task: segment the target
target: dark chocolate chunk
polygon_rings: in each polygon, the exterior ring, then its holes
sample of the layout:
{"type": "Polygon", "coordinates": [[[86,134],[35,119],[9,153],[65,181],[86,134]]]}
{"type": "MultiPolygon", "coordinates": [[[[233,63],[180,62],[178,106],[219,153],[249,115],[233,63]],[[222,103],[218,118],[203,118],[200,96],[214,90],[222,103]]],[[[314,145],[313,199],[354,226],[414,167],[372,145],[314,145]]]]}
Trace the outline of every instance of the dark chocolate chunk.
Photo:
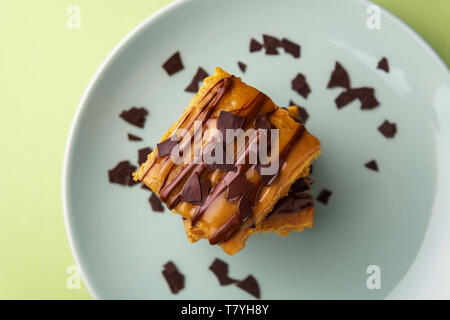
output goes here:
{"type": "Polygon", "coordinates": [[[253,205],[248,196],[244,194],[240,199],[238,205],[238,211],[241,221],[245,221],[251,214],[252,216],[253,209],[253,205]]]}
{"type": "Polygon", "coordinates": [[[200,182],[198,175],[194,172],[189,178],[184,185],[180,195],[181,195],[181,201],[183,201],[191,203],[200,203],[202,200],[202,192],[200,182]]]}
{"type": "Polygon", "coordinates": [[[128,161],[121,161],[112,169],[108,171],[109,179],[110,183],[116,183],[118,184],[131,186],[136,184],[140,182],[138,182],[133,180],[133,176],[132,175],[134,171],[136,171],[137,168],[128,161]]]}
{"type": "Polygon", "coordinates": [[[358,88],[352,88],[345,91],[340,94],[335,100],[338,109],[342,108],[356,99],[358,99],[361,103],[361,109],[372,109],[378,106],[379,104],[378,100],[374,97],[374,89],[369,87],[362,87],[358,88]]]}
{"type": "Polygon", "coordinates": [[[384,70],[387,74],[389,71],[389,66],[388,61],[386,57],[384,57],[378,62],[377,69],[379,69],[384,70]]]}
{"type": "Polygon", "coordinates": [[[392,123],[387,120],[385,120],[378,128],[379,131],[387,138],[393,138],[395,135],[397,131],[397,128],[396,123],[392,123]]]}
{"type": "Polygon", "coordinates": [[[244,177],[240,175],[237,175],[230,183],[228,186],[227,191],[227,200],[229,201],[233,201],[246,194],[249,194],[253,187],[253,184],[244,177]]]}
{"type": "Polygon", "coordinates": [[[177,140],[172,140],[172,137],[169,137],[169,138],[157,144],[158,153],[159,157],[164,157],[162,156],[170,155],[173,149],[173,148],[177,146],[178,142],[177,140]]]}
{"type": "Polygon", "coordinates": [[[177,293],[184,288],[185,280],[185,278],[183,274],[179,272],[174,263],[170,261],[164,265],[164,269],[162,273],[167,282],[172,293],[175,294],[177,293]]]}
{"type": "Polygon", "coordinates": [[[372,160],[368,162],[365,165],[365,167],[374,171],[379,171],[379,169],[376,161],[374,160],[372,160]]]}
{"type": "Polygon", "coordinates": [[[310,190],[310,187],[313,182],[311,178],[305,177],[306,178],[301,178],[299,179],[291,185],[290,192],[291,193],[295,194],[304,192],[305,191],[310,190]]]}
{"type": "Polygon", "coordinates": [[[241,116],[236,116],[233,114],[229,112],[223,111],[221,111],[218,118],[217,123],[217,128],[222,134],[223,141],[226,141],[226,129],[231,129],[235,130],[238,129],[242,129],[245,119],[245,117],[241,116]]]}
{"type": "Polygon", "coordinates": [[[214,273],[218,280],[221,286],[228,285],[236,282],[238,281],[233,279],[228,276],[228,264],[220,259],[216,258],[210,266],[209,269],[214,273]]]}
{"type": "Polygon", "coordinates": [[[139,108],[135,107],[130,108],[132,109],[122,111],[120,115],[119,116],[123,119],[129,123],[141,128],[143,128],[145,123],[146,117],[148,113],[146,109],[142,107],[139,108]]]}
{"type": "Polygon", "coordinates": [[[147,159],[148,154],[150,154],[153,150],[151,148],[147,147],[145,148],[141,148],[143,149],[138,150],[138,161],[139,165],[142,165],[147,159]]]}
{"type": "Polygon", "coordinates": [[[176,51],[163,65],[163,67],[169,76],[170,76],[176,73],[184,68],[179,51],[176,51]]]}
{"type": "Polygon", "coordinates": [[[379,104],[378,100],[376,98],[373,94],[370,94],[366,96],[360,98],[361,104],[361,109],[366,110],[368,110],[376,108],[379,104]]]}
{"type": "Polygon", "coordinates": [[[335,67],[331,75],[327,88],[342,87],[348,89],[350,88],[350,80],[347,72],[339,62],[336,62],[335,67]]]}
{"type": "Polygon", "coordinates": [[[139,137],[135,135],[128,133],[128,139],[131,141],[142,141],[142,138],[139,137]]]}
{"type": "Polygon", "coordinates": [[[311,91],[309,86],[306,81],[306,79],[304,75],[300,73],[298,73],[296,77],[291,81],[292,89],[298,93],[306,99],[311,91]]]}
{"type": "Polygon", "coordinates": [[[335,100],[335,102],[338,109],[340,109],[350,103],[357,99],[357,97],[349,91],[343,91],[335,100]]]}
{"type": "Polygon", "coordinates": [[[251,275],[248,276],[248,277],[241,281],[240,281],[236,284],[238,287],[252,295],[258,299],[260,298],[260,289],[258,284],[255,278],[251,275]]]}
{"type": "Polygon", "coordinates": [[[241,71],[244,73],[246,72],[246,67],[248,66],[244,63],[240,61],[238,61],[238,65],[241,71]]]}
{"type": "Polygon", "coordinates": [[[326,189],[323,189],[317,197],[316,200],[324,204],[327,204],[329,199],[332,194],[332,192],[326,189]]]}
{"type": "Polygon", "coordinates": [[[282,47],[282,43],[278,38],[265,34],[263,34],[263,39],[265,50],[266,48],[265,54],[270,55],[277,55],[279,54],[277,49],[278,47],[282,47]]]}
{"type": "Polygon", "coordinates": [[[300,46],[297,44],[285,38],[283,38],[281,42],[285,52],[291,54],[293,57],[298,58],[300,57],[300,46]]]}
{"type": "Polygon", "coordinates": [[[262,49],[263,45],[259,42],[253,38],[252,38],[250,42],[250,52],[260,51],[262,49]]]}
{"type": "Polygon", "coordinates": [[[154,193],[152,192],[151,196],[149,198],[149,202],[153,211],[158,212],[163,212],[164,210],[162,203],[158,196],[154,193]]]}
{"type": "Polygon", "coordinates": [[[199,89],[199,82],[203,81],[204,78],[208,77],[208,73],[201,67],[199,67],[196,73],[192,79],[190,84],[185,89],[186,92],[191,92],[196,93],[199,89]]]}

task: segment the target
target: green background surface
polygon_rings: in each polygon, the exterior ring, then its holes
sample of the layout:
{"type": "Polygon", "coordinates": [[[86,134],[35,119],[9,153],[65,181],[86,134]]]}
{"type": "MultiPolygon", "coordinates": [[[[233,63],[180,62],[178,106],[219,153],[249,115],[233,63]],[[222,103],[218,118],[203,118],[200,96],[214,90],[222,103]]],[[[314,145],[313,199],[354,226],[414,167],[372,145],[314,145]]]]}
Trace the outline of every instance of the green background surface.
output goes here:
{"type": "MultiPolygon", "coordinates": [[[[90,79],[108,53],[129,31],[155,11],[171,1],[165,0],[54,0],[37,1],[12,0],[0,2],[0,38],[2,42],[0,51],[1,151],[0,163],[3,181],[0,186],[0,299],[89,299],[90,295],[83,284],[80,290],[69,290],[66,285],[68,275],[65,270],[74,262],[69,246],[63,220],[61,197],[61,175],[65,144],[71,121],[82,94],[90,79]],[[79,5],[81,12],[81,29],[69,30],[66,25],[68,5],[79,5]]],[[[412,27],[430,44],[446,63],[450,66],[450,0],[377,0],[376,2],[393,13],[412,27]]]]}

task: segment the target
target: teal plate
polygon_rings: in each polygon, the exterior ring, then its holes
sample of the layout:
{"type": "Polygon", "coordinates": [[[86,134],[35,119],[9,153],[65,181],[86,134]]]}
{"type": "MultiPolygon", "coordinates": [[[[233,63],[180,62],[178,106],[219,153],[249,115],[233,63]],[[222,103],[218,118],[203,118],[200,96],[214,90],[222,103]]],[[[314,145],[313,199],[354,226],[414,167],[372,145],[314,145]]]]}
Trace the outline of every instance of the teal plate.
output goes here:
{"type": "Polygon", "coordinates": [[[381,29],[370,30],[367,26],[369,2],[360,0],[338,1],[187,0],[175,2],[146,20],[121,41],[103,63],[88,86],[75,116],[68,140],[63,175],[63,200],[67,230],[74,255],[90,293],[99,299],[244,299],[252,297],[235,286],[221,287],[208,267],[217,256],[230,264],[230,276],[242,279],[251,273],[259,282],[263,299],[311,299],[450,298],[450,254],[449,212],[450,174],[450,82],[448,69],[427,44],[409,28],[386,11],[381,10],[381,29]],[[280,107],[292,100],[307,108],[310,115],[307,128],[321,139],[323,153],[314,166],[314,195],[324,187],[334,192],[327,206],[317,202],[314,229],[284,237],[271,234],[260,234],[250,238],[245,249],[234,256],[228,256],[219,248],[204,241],[192,244],[187,241],[180,217],[169,213],[159,214],[151,211],[148,201],[149,193],[138,186],[126,187],[108,183],[107,171],[123,159],[137,163],[137,150],[146,146],[154,147],[161,136],[187,105],[193,95],[183,91],[200,65],[211,74],[218,65],[269,95],[280,107]],[[325,89],[336,60],[349,71],[353,87],[373,86],[381,106],[371,111],[360,110],[357,101],[338,111],[333,101],[342,89],[325,89]],[[261,40],[263,33],[287,38],[302,45],[301,58],[297,59],[283,52],[276,56],[248,52],[250,37],[261,40]],[[186,277],[186,288],[176,295],[172,295],[161,274],[163,263],[173,260],[186,277]],[[132,126],[118,117],[119,112],[132,106],[144,106],[150,111],[144,130],[132,126]],[[170,78],[160,66],[176,50],[180,50],[185,69],[170,78]],[[306,100],[291,89],[290,81],[300,72],[305,74],[313,93],[306,100]],[[376,128],[386,119],[397,123],[398,132],[394,139],[386,139],[376,128]],[[381,285],[379,289],[367,289],[368,266],[379,266],[381,285]],[[377,63],[384,55],[389,59],[390,73],[376,69],[377,63]],[[375,158],[380,168],[379,173],[366,169],[363,164],[375,158]],[[142,142],[127,141],[128,132],[145,138],[142,142]],[[248,64],[246,74],[238,69],[237,60],[248,64]]]}

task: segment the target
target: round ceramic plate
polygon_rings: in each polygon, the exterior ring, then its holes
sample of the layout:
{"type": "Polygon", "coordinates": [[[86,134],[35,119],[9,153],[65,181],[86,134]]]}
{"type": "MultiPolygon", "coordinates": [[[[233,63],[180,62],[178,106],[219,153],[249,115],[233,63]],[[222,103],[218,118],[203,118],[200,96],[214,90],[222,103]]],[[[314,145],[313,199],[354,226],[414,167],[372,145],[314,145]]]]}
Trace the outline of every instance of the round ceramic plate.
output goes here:
{"type": "Polygon", "coordinates": [[[216,256],[229,263],[231,277],[241,279],[252,273],[259,282],[262,299],[355,298],[363,299],[443,297],[450,298],[450,254],[449,212],[450,172],[450,85],[448,69],[430,47],[410,29],[386,11],[381,10],[380,30],[367,28],[367,20],[373,14],[368,1],[228,0],[193,0],[173,3],[145,21],[127,36],[106,59],[87,88],[76,114],[68,140],[63,177],[63,199],[67,229],[74,254],[87,286],[94,297],[105,299],[231,299],[252,298],[234,285],[222,287],[208,268],[216,256]],[[269,95],[279,106],[287,106],[290,99],[306,108],[310,116],[306,127],[322,141],[323,153],[314,165],[314,195],[324,188],[333,192],[327,206],[317,202],[314,229],[284,237],[273,234],[260,234],[250,238],[245,249],[234,256],[227,256],[218,246],[210,246],[205,240],[192,244],[187,241],[180,217],[167,211],[163,214],[152,212],[148,203],[149,192],[137,186],[127,187],[109,183],[107,171],[124,159],[137,163],[137,150],[146,146],[155,147],[162,135],[179,116],[193,95],[184,91],[200,65],[211,74],[218,65],[269,95]],[[343,90],[325,88],[337,60],[347,69],[353,87],[369,86],[375,88],[380,106],[373,110],[361,110],[355,101],[339,111],[333,101],[343,90]],[[301,58],[296,59],[282,51],[279,55],[266,55],[263,51],[249,53],[249,42],[252,37],[261,41],[263,34],[285,37],[301,45],[301,58]],[[176,295],[171,293],[161,273],[163,264],[173,260],[186,278],[186,288],[176,295]],[[145,106],[149,112],[144,129],[137,128],[119,118],[119,112],[132,106],[145,106]],[[171,77],[160,67],[174,51],[180,51],[185,68],[171,77]],[[305,74],[312,92],[306,100],[291,89],[291,81],[299,72],[305,74]],[[386,119],[397,124],[398,132],[393,139],[386,139],[376,128],[386,119]],[[368,289],[367,280],[376,269],[381,287],[368,289]],[[389,59],[390,73],[377,69],[377,63],[384,56],[389,59]],[[376,158],[380,172],[370,171],[363,164],[376,158]],[[145,138],[140,142],[128,142],[127,132],[145,138]],[[242,74],[237,65],[238,60],[247,63],[247,70],[242,74]]]}

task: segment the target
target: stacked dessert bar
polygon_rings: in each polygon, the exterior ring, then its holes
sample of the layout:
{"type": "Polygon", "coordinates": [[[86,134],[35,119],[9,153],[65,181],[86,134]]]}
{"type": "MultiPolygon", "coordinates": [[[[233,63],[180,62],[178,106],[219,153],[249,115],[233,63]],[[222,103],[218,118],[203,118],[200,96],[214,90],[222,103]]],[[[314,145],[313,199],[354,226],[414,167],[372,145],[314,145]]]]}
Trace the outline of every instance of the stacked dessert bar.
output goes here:
{"type": "Polygon", "coordinates": [[[304,126],[294,119],[298,116],[298,108],[292,107],[287,109],[279,108],[264,94],[217,67],[214,75],[205,78],[201,87],[181,116],[163,136],[155,151],[149,154],[147,160],[134,175],[135,180],[140,180],[161,198],[172,211],[182,215],[188,240],[192,242],[205,238],[213,245],[219,244],[227,254],[234,254],[243,248],[249,236],[255,233],[268,231],[286,235],[291,231],[302,231],[305,227],[311,228],[313,224],[314,209],[310,191],[311,180],[307,177],[310,165],[320,153],[320,141],[308,132],[304,126]],[[260,152],[261,145],[267,147],[265,152],[260,152]]]}

